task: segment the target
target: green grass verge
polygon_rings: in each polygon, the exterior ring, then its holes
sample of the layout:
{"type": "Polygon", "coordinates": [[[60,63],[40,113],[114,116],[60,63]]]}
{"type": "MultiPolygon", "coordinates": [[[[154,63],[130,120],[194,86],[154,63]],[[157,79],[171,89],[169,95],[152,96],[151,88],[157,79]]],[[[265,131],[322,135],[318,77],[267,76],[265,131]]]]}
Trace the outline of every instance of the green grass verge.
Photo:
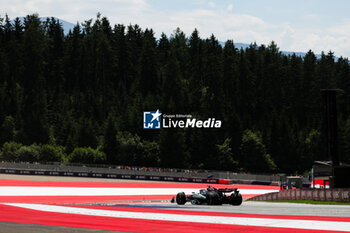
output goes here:
{"type": "Polygon", "coordinates": [[[350,202],[336,202],[330,201],[332,202],[327,201],[323,201],[307,200],[273,200],[271,201],[262,201],[265,202],[272,202],[289,203],[293,203],[308,204],[312,204],[317,205],[321,204],[326,205],[350,205],[350,202]]]}

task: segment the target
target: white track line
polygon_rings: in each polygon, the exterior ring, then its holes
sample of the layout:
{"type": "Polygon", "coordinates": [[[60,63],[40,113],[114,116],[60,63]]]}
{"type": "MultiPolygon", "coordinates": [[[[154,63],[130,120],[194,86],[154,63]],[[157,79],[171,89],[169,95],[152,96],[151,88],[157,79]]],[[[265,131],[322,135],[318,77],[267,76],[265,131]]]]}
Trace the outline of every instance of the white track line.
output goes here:
{"type": "Polygon", "coordinates": [[[2,203],[7,205],[41,211],[65,213],[70,214],[77,214],[93,216],[124,218],[141,219],[151,220],[174,221],[205,223],[226,224],[235,225],[254,226],[284,228],[304,229],[313,230],[318,230],[341,231],[350,232],[350,222],[319,221],[305,220],[278,219],[264,218],[253,218],[233,217],[211,216],[186,215],[176,214],[152,213],[131,212],[121,211],[116,211],[96,209],[81,208],[49,205],[37,204],[4,203],[2,203]]]}
{"type": "MultiPolygon", "coordinates": [[[[170,188],[96,188],[74,187],[30,187],[26,186],[22,187],[6,186],[0,186],[0,196],[109,196],[132,195],[175,195],[179,192],[185,192],[186,194],[190,194],[193,192],[198,192],[198,189],[192,189],[170,188]]],[[[249,194],[262,194],[272,192],[275,190],[247,189],[240,190],[242,195],[249,194]]]]}

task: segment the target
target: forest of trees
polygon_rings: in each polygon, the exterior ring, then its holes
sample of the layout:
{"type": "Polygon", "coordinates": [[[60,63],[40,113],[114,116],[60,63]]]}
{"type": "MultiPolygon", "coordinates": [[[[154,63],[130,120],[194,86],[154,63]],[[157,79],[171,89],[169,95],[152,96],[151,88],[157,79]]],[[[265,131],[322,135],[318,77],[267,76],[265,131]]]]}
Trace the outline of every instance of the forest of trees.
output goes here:
{"type": "Polygon", "coordinates": [[[245,50],[235,48],[233,41],[229,39],[222,47],[214,35],[203,40],[196,29],[191,35],[186,35],[178,28],[169,36],[163,34],[157,39],[152,29],[143,29],[136,25],[111,25],[106,17],[102,17],[98,14],[96,19],[77,24],[66,36],[59,21],[49,18],[43,23],[37,15],[29,15],[22,21],[17,18],[12,21],[6,15],[0,22],[0,160],[19,161],[55,161],[81,163],[96,163],[141,166],[228,170],[239,172],[268,173],[276,172],[293,173],[302,173],[310,169],[314,160],[328,160],[324,151],[321,88],[341,88],[345,92],[338,96],[339,155],[341,161],[350,163],[350,67],[348,59],[334,57],[333,53],[322,54],[319,60],[311,50],[303,57],[282,55],[274,41],[268,46],[252,44],[245,50]],[[169,114],[189,114],[204,120],[211,116],[223,121],[220,129],[174,129],[144,130],[142,122],[143,111],[157,110],[169,114]]]}

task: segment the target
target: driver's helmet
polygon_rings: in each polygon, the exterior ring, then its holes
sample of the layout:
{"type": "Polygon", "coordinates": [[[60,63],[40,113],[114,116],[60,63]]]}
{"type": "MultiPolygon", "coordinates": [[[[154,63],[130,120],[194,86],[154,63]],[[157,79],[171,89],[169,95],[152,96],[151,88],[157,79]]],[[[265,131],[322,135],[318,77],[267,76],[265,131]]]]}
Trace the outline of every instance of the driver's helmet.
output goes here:
{"type": "Polygon", "coordinates": [[[207,191],[215,191],[216,189],[210,185],[208,185],[207,191]]]}
{"type": "Polygon", "coordinates": [[[205,195],[208,191],[205,189],[201,189],[200,192],[200,194],[205,195]]]}

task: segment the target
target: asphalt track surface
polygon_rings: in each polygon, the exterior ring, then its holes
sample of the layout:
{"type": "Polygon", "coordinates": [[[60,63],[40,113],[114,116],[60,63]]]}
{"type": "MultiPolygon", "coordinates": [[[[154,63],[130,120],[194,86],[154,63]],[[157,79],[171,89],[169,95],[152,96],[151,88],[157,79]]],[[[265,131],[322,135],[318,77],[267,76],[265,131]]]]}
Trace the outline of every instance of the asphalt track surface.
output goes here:
{"type": "MultiPolygon", "coordinates": [[[[167,190],[177,191],[177,188],[186,190],[204,188],[206,184],[138,182],[123,180],[115,180],[86,178],[48,177],[13,175],[0,175],[0,232],[8,233],[37,232],[47,232],[51,233],[66,232],[162,232],[321,232],[350,232],[350,206],[320,205],[295,204],[289,203],[245,202],[240,206],[224,205],[220,206],[194,205],[187,203],[182,207],[168,201],[172,195],[167,190]],[[104,196],[99,193],[101,188],[111,194],[104,196]],[[76,191],[77,186],[84,191],[84,196],[76,191]],[[115,191],[123,190],[123,195],[115,195],[115,191]],[[57,192],[56,187],[60,187],[61,193],[57,192]],[[72,191],[77,192],[77,196],[72,195],[72,191]],[[38,192],[46,192],[38,196],[38,192]],[[71,195],[67,196],[66,190],[71,195]],[[129,190],[135,190],[134,194],[129,190]],[[154,190],[149,188],[154,186],[154,190]],[[143,193],[138,193],[141,189],[143,193]]],[[[276,188],[256,186],[239,186],[245,197],[268,191],[276,191],[276,188]]]]}
{"type": "Polygon", "coordinates": [[[147,208],[167,208],[180,209],[186,211],[200,211],[211,212],[234,213],[250,214],[273,215],[292,215],[297,216],[301,215],[306,216],[319,216],[346,217],[350,217],[350,207],[345,205],[313,205],[307,204],[285,203],[277,203],[254,201],[248,201],[239,206],[224,205],[220,206],[196,205],[191,205],[190,203],[186,203],[186,205],[180,207],[170,203],[152,203],[148,202],[138,203],[124,203],[124,205],[133,206],[143,206],[147,208]]]}

